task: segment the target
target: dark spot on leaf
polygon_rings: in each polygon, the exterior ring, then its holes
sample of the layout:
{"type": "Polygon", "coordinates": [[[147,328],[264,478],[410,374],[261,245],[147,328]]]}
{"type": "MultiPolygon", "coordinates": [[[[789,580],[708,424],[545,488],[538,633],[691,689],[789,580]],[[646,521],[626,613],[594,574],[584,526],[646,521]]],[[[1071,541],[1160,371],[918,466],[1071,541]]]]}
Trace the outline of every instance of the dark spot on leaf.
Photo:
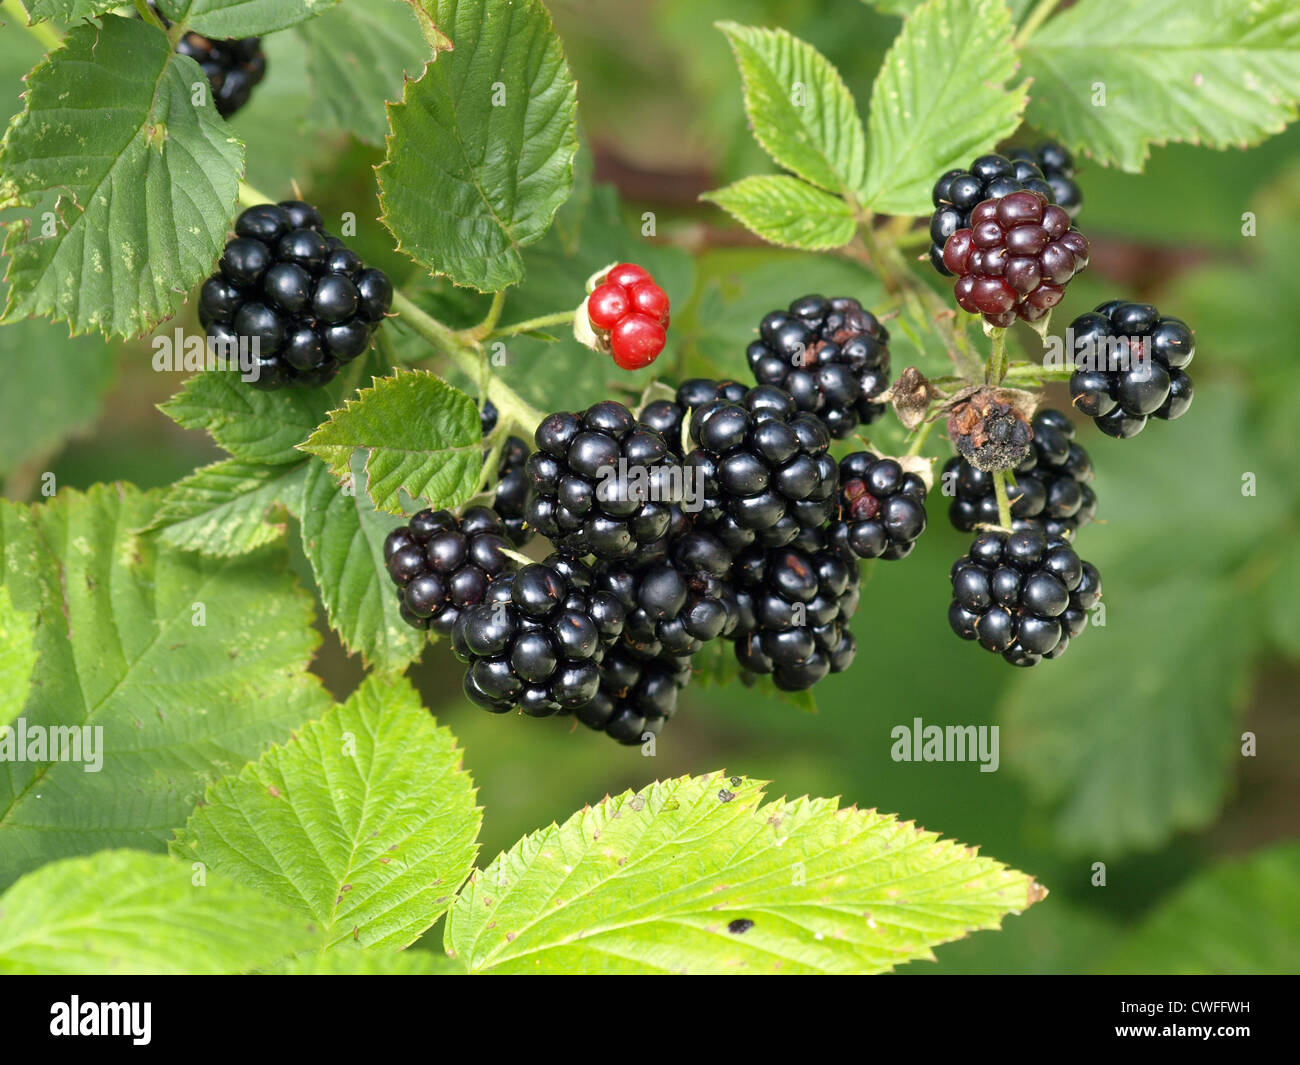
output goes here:
{"type": "Polygon", "coordinates": [[[733,787],[738,787],[743,783],[743,778],[738,776],[731,776],[730,781],[733,787]]]}
{"type": "Polygon", "coordinates": [[[753,920],[741,918],[731,921],[728,925],[728,931],[733,934],[742,934],[751,929],[754,925],[753,920]]]}
{"type": "Polygon", "coordinates": [[[735,793],[731,792],[724,788],[719,790],[718,795],[719,802],[729,802],[735,798],[735,793]]]}

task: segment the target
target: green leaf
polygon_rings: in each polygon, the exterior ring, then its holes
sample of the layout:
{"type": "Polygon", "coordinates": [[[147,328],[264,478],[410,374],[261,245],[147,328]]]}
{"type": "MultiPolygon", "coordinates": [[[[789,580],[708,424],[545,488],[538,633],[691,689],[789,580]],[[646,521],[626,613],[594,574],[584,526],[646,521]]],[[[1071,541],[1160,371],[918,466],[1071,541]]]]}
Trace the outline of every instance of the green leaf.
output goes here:
{"type": "Polygon", "coordinates": [[[415,15],[406,0],[349,0],[320,17],[300,25],[297,30],[309,48],[308,70],[312,85],[311,121],[324,127],[346,129],[368,144],[381,145],[388,128],[385,101],[399,99],[405,76],[416,76],[430,57],[427,46],[418,34],[415,15]]]}
{"type": "Polygon", "coordinates": [[[0,368],[6,385],[0,392],[0,474],[5,474],[51,453],[98,415],[102,400],[116,377],[114,353],[100,338],[69,338],[64,330],[41,321],[17,321],[0,328],[0,368]]]}
{"type": "Polygon", "coordinates": [[[11,287],[4,313],[5,320],[44,315],[68,322],[74,334],[96,329],[119,337],[141,333],[177,309],[186,294],[211,268],[225,242],[244,154],[205,92],[201,107],[192,102],[192,85],[206,86],[206,78],[194,60],[173,54],[165,36],[142,20],[104,16],[101,26],[82,22],[71,27],[63,45],[27,77],[26,110],[13,120],[0,148],[0,206],[33,205],[38,197],[54,191],[60,197],[56,233],[46,238],[29,221],[12,224],[6,241],[11,287]],[[89,106],[69,106],[69,100],[89,102],[89,106]]]}
{"type": "Polygon", "coordinates": [[[273,512],[282,505],[297,509],[296,501],[305,480],[307,462],[282,466],[268,466],[231,459],[209,465],[170,486],[147,531],[160,530],[159,539],[170,546],[216,556],[242,555],[283,537],[285,522],[273,520],[273,512]]]}
{"type": "Polygon", "coordinates": [[[701,198],[716,203],[757,235],[774,244],[813,250],[841,247],[851,240],[856,230],[853,212],[845,201],[797,179],[784,176],[757,176],[747,178],[720,190],[703,194],[701,198]]]}
{"type": "Polygon", "coordinates": [[[854,102],[837,71],[814,47],[782,30],[771,30],[720,21],[717,25],[726,34],[737,59],[744,85],[745,106],[755,138],[777,164],[834,193],[851,193],[861,188],[866,170],[866,150],[862,125],[854,102]]]}
{"type": "Polygon", "coordinates": [[[861,195],[863,205],[877,212],[907,215],[929,214],[932,209],[931,192],[936,178],[947,169],[967,165],[971,158],[989,150],[1019,127],[1028,98],[1023,84],[1010,91],[1004,87],[1017,68],[1010,16],[1004,0],[928,0],[910,16],[890,49],[874,84],[868,126],[871,149],[861,195]]]}
{"type": "Polygon", "coordinates": [[[0,898],[0,974],[209,975],[239,973],[266,966],[313,945],[309,923],[238,883],[196,883],[192,866],[157,855],[128,850],[104,850],[90,857],[55,861],[19,879],[0,898]]]}
{"type": "Polygon", "coordinates": [[[120,0],[24,0],[24,6],[27,10],[29,25],[44,20],[52,20],[67,24],[85,18],[93,17],[121,6],[120,0]]]}
{"type": "Polygon", "coordinates": [[[1300,892],[1300,844],[1287,842],[1198,873],[1162,902],[1143,922],[1112,959],[1107,971],[1132,974],[1221,975],[1253,974],[1292,975],[1300,968],[1300,909],[1294,904],[1300,892]]]}
{"type": "Polygon", "coordinates": [[[892,816],[838,806],[835,800],[800,798],[763,804],[763,784],[719,773],[656,783],[638,793],[626,792],[529,836],[471,877],[450,912],[445,935],[449,953],[471,972],[529,973],[570,972],[600,974],[670,972],[858,973],[886,971],[907,960],[931,956],[930,947],[980,928],[997,928],[1003,915],[1023,910],[1045,894],[1031,878],[892,816]]]}
{"type": "Polygon", "coordinates": [[[215,560],[165,547],[133,532],[152,520],[159,499],[126,485],[100,486],[84,494],[65,489],[51,502],[30,508],[0,501],[0,570],[12,602],[35,616],[38,663],[32,689],[19,720],[32,736],[38,727],[51,746],[33,747],[29,737],[23,759],[0,760],[0,886],[46,861],[118,845],[160,849],[193,805],[208,776],[236,768],[328,704],[324,691],[305,669],[320,641],[312,625],[313,605],[288,572],[283,554],[265,552],[239,560],[215,560]]]}
{"type": "Polygon", "coordinates": [[[213,785],[176,838],[172,853],[202,862],[221,877],[252,886],[269,897],[309,915],[321,929],[327,947],[354,940],[364,947],[402,948],[410,944],[446,911],[473,865],[481,817],[470,776],[461,768],[461,754],[450,731],[437,726],[407,679],[367,679],[347,702],[300,730],[286,746],[271,748],[255,763],[213,785]]]}
{"type": "Polygon", "coordinates": [[[1142,170],[1152,143],[1189,142],[1215,148],[1246,147],[1280,131],[1296,117],[1296,103],[1300,96],[1300,18],[1291,0],[1262,0],[1247,5],[1231,0],[1152,0],[1138,5],[1122,0],[1083,0],[1045,23],[1023,48],[1026,72],[1034,77],[1034,94],[1027,120],[1059,137],[1069,148],[1130,171],[1142,170]]]}
{"type": "Polygon", "coordinates": [[[284,389],[272,392],[258,390],[242,382],[235,371],[209,371],[190,378],[176,395],[159,408],[183,428],[207,430],[218,445],[235,457],[247,463],[278,466],[302,461],[302,455],[297,446],[309,437],[333,404],[323,389],[284,389]]]}
{"type": "Polygon", "coordinates": [[[255,36],[286,28],[314,17],[336,5],[340,0],[156,0],[159,10],[174,23],[185,22],[188,28],[204,35],[219,39],[255,36]]]}
{"type": "Polygon", "coordinates": [[[366,498],[364,458],[354,454],[347,491],[338,484],[324,464],[312,459],[306,472],[299,515],[304,546],[331,624],[349,651],[360,652],[366,662],[383,672],[400,671],[420,654],[426,643],[425,634],[409,626],[400,616],[395,589],[385,567],[383,540],[402,520],[376,511],[366,498]]]}
{"type": "Polygon", "coordinates": [[[365,950],[347,943],[342,943],[329,951],[303,954],[277,967],[274,973],[288,975],[463,975],[462,969],[443,954],[417,948],[399,951],[365,950]]]}
{"type": "Polygon", "coordinates": [[[523,278],[522,249],[544,235],[556,211],[571,192],[573,161],[577,146],[575,86],[547,11],[538,0],[517,0],[509,5],[483,0],[439,0],[427,5],[437,27],[451,39],[453,50],[440,53],[419,80],[406,83],[402,103],[389,106],[391,130],[386,161],[378,171],[383,219],[403,250],[430,271],[483,291],[497,291],[523,278]]]}
{"type": "Polygon", "coordinates": [[[478,410],[471,398],[427,371],[406,371],[375,381],[373,387],[364,390],[329,417],[300,448],[325,460],[334,476],[341,479],[347,475],[355,452],[364,452],[368,494],[379,509],[402,514],[401,492],[427,500],[433,508],[454,508],[469,499],[478,489],[483,467],[483,450],[478,410]]]}
{"type": "Polygon", "coordinates": [[[37,659],[34,627],[31,617],[16,609],[6,586],[0,585],[0,729],[15,718],[26,701],[37,659]]]}

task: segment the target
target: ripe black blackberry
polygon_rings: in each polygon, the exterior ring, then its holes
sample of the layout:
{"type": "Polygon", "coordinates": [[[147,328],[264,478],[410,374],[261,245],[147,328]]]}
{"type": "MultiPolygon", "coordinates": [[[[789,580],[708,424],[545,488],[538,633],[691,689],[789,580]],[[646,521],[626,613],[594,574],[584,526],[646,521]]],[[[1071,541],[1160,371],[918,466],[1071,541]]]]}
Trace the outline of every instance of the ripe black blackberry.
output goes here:
{"type": "Polygon", "coordinates": [[[778,387],[792,395],[799,410],[817,414],[836,440],[849,436],[860,424],[870,424],[884,412],[885,405],[874,400],[888,388],[890,363],[888,346],[889,334],[872,313],[863,309],[858,301],[848,297],[829,299],[813,294],[794,300],[786,311],[774,311],[765,316],[759,328],[760,337],[747,347],[747,357],[758,384],[778,387]]]}
{"type": "Polygon", "coordinates": [[[1195,395],[1192,380],[1185,370],[1195,355],[1194,333],[1183,320],[1162,315],[1150,304],[1112,300],[1073,320],[1068,335],[1073,337],[1073,373],[1069,383],[1074,408],[1093,418],[1099,428],[1111,437],[1132,438],[1144,428],[1149,417],[1170,421],[1183,416],[1195,395]]]}
{"type": "Polygon", "coordinates": [[[742,403],[716,399],[693,411],[688,434],[695,448],[683,459],[693,497],[683,501],[683,509],[691,512],[695,528],[712,533],[733,553],[755,542],[767,547],[791,543],[803,528],[820,528],[829,520],[838,483],[838,467],[828,452],[830,438],[827,426],[814,415],[797,410],[793,397],[773,386],[761,385],[748,391],[742,403]]]}
{"type": "Polygon", "coordinates": [[[584,568],[535,563],[492,581],[482,602],[463,611],[452,628],[452,650],[460,660],[469,664],[463,684],[466,696],[490,711],[502,713],[517,707],[526,715],[542,717],[583,707],[599,694],[600,682],[599,665],[605,653],[623,631],[624,612],[614,595],[582,585],[584,568]]]}
{"type": "Polygon", "coordinates": [[[737,558],[732,571],[740,617],[736,630],[736,659],[748,673],[771,674],[778,688],[789,691],[809,689],[828,674],[841,672],[852,663],[857,644],[847,624],[857,609],[860,593],[859,566],[828,545],[823,535],[808,533],[803,546],[746,549],[737,558]]]}
{"type": "MultiPolygon", "coordinates": [[[[192,31],[184,34],[175,45],[175,53],[195,59],[209,80],[215,106],[222,117],[229,118],[248,102],[253,88],[264,79],[266,68],[266,58],[260,47],[260,37],[233,39],[212,39],[192,31]]],[[[171,28],[171,23],[151,1],[150,6],[166,28],[171,28]]]]}
{"type": "Polygon", "coordinates": [[[578,720],[592,729],[603,731],[622,745],[636,745],[644,742],[647,734],[658,735],[668,720],[675,714],[679,694],[691,679],[691,656],[663,652],[649,659],[637,654],[620,640],[607,652],[599,667],[599,689],[590,701],[573,711],[578,720]]]}
{"type": "MultiPolygon", "coordinates": [[[[533,532],[526,522],[526,509],[529,493],[529,479],[525,467],[530,451],[524,440],[509,435],[504,442],[498,461],[496,490],[491,506],[502,519],[507,537],[515,547],[522,547],[532,540],[533,532]]],[[[486,401],[480,411],[481,432],[484,437],[488,436],[496,426],[499,416],[497,408],[490,401],[486,401]]],[[[490,454],[490,449],[485,452],[485,460],[490,454]]]]}
{"type": "MultiPolygon", "coordinates": [[[[1098,501],[1088,482],[1094,477],[1088,452],[1074,440],[1075,427],[1064,412],[1045,408],[1034,415],[1032,449],[1028,457],[1014,469],[1015,484],[1008,486],[1013,529],[1040,527],[1050,536],[1068,536],[1094,518],[1098,501]]],[[[978,524],[997,526],[1000,522],[992,473],[978,469],[957,455],[944,464],[942,480],[946,492],[954,496],[948,512],[953,526],[961,532],[972,532],[978,524]]]]}
{"type": "Polygon", "coordinates": [[[1082,207],[1082,191],[1074,179],[1075,169],[1072,157],[1066,148],[1058,143],[1049,141],[1041,143],[1034,148],[1018,148],[1009,150],[1006,155],[1015,162],[1027,162],[1038,167],[1051,189],[1054,202],[1065,209],[1071,219],[1076,219],[1082,207]]]}
{"type": "Polygon", "coordinates": [[[950,573],[954,597],[949,609],[950,626],[961,639],[976,640],[988,651],[1000,654],[1015,666],[1033,666],[1044,658],[1058,658],[1087,624],[1087,612],[1101,597],[1101,579],[1094,565],[1080,559],[1066,538],[1048,535],[1040,528],[1028,528],[1009,533],[990,529],[977,534],[967,554],[956,560],[950,573]]]}
{"type": "Polygon", "coordinates": [[[207,331],[210,349],[233,360],[242,347],[253,350],[258,377],[250,383],[267,391],[287,385],[313,387],[330,381],[342,365],[363,353],[391,304],[393,290],[389,278],[379,269],[368,268],[342,241],[326,232],[317,209],[297,200],[249,207],[235,221],[235,237],[228,242],[216,272],[200,288],[199,319],[207,331]]]}
{"type": "Polygon", "coordinates": [[[838,513],[828,530],[830,542],[850,558],[899,560],[909,555],[926,527],[927,517],[924,504],[927,491],[925,483],[917,474],[905,471],[896,460],[861,451],[842,458],[839,469],[838,513]]]}
{"type": "Polygon", "coordinates": [[[952,272],[943,262],[943,250],[947,239],[960,229],[971,228],[971,211],[980,203],[989,199],[999,199],[1011,193],[1024,190],[1038,192],[1051,203],[1055,202],[1053,188],[1034,159],[1013,158],[993,153],[976,158],[967,170],[950,170],[940,177],[933,188],[932,200],[935,207],[930,226],[931,245],[929,251],[930,260],[935,269],[944,276],[952,276],[952,272]]]}
{"type": "Polygon", "coordinates": [[[641,546],[660,540],[668,530],[672,517],[671,506],[680,500],[682,469],[679,461],[660,432],[641,422],[620,402],[603,401],[581,413],[559,412],[545,418],[534,433],[537,449],[525,463],[531,493],[526,506],[527,522],[564,554],[575,556],[593,554],[602,559],[632,558],[641,546]]]}
{"type": "Polygon", "coordinates": [[[660,432],[671,451],[680,458],[688,450],[682,438],[682,431],[687,414],[707,404],[720,400],[742,403],[748,388],[736,381],[695,378],[681,383],[673,400],[662,399],[649,402],[640,413],[639,418],[642,423],[660,432]]]}
{"type": "Polygon", "coordinates": [[[507,553],[506,525],[495,512],[485,507],[470,507],[460,519],[448,511],[421,510],[405,525],[393,530],[385,540],[384,555],[390,577],[397,586],[401,617],[414,627],[447,634],[464,609],[482,602],[492,579],[515,570],[515,563],[507,553]]]}

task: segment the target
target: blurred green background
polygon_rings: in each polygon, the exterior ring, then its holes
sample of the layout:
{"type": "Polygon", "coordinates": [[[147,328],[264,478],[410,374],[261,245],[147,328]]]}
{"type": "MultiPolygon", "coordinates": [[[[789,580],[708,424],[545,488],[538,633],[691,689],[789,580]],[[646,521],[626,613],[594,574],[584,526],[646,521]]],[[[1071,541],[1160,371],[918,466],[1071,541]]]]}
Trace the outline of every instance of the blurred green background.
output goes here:
{"type": "MultiPolygon", "coordinates": [[[[1063,659],[1023,674],[951,636],[946,620],[948,564],[965,548],[932,495],[929,530],[909,560],[872,569],[854,628],[861,648],[854,668],[819,685],[815,715],[740,688],[691,688],[651,760],[566,723],[486,715],[459,698],[459,671],[443,646],[431,647],[413,673],[430,707],[461,739],[485,809],[484,860],[527,832],[607,794],[660,777],[725,768],[773,781],[776,793],[841,795],[844,802],[890,810],[1036,875],[1053,893],[1026,915],[944,949],[906,972],[1298,971],[1300,963],[1300,716],[1300,638],[1295,346],[1300,290],[1293,249],[1300,245],[1300,134],[1293,128],[1249,152],[1156,147],[1145,175],[1120,174],[1078,161],[1085,203],[1079,223],[1095,245],[1092,269],[1073,285],[1053,331],[1103,298],[1145,298],[1197,328],[1196,404],[1182,421],[1153,424],[1137,441],[1116,442],[1080,425],[1095,466],[1100,521],[1080,533],[1079,548],[1104,574],[1107,624],[1077,641],[1063,659]],[[983,774],[975,764],[893,763],[890,730],[919,716],[928,724],[999,724],[1001,767],[983,774]],[[1245,732],[1255,735],[1254,755],[1241,754],[1245,732]]],[[[616,258],[635,257],[653,269],[673,297],[673,332],[656,374],[743,374],[743,349],[762,313],[810,290],[874,299],[876,279],[847,260],[767,249],[696,197],[742,175],[772,170],[747,133],[735,67],[715,19],[786,27],[835,61],[865,112],[874,73],[900,22],[863,4],[789,0],[637,0],[616,4],[553,0],[550,5],[578,80],[585,148],[580,189],[530,260],[530,280],[507,301],[505,322],[575,304],[588,272],[616,258]],[[653,212],[655,236],[642,237],[645,212],[653,212]]],[[[7,497],[37,500],[47,470],[66,488],[119,479],[160,486],[219,456],[202,434],[183,432],[154,408],[179,386],[179,379],[150,371],[148,344],[66,338],[66,328],[33,321],[0,329],[0,472],[7,497]],[[52,382],[77,381],[74,402],[52,382]]],[[[372,170],[382,153],[334,129],[309,77],[306,36],[288,31],[268,38],[269,76],[232,125],[248,144],[248,180],[273,196],[300,190],[328,213],[355,210],[362,257],[416,283],[378,222],[372,170]]],[[[609,391],[611,369],[574,344],[514,343],[506,375],[538,405],[571,406],[609,391]]],[[[16,112],[22,76],[41,56],[42,45],[12,22],[0,31],[0,74],[16,112]]],[[[349,692],[363,672],[320,622],[325,641],[314,666],[336,695],[349,692]]],[[[428,303],[452,319],[473,320],[481,301],[432,282],[419,282],[428,303]]],[[[940,367],[901,343],[894,346],[895,366],[940,367]]],[[[947,453],[937,432],[930,454],[947,453]]]]}

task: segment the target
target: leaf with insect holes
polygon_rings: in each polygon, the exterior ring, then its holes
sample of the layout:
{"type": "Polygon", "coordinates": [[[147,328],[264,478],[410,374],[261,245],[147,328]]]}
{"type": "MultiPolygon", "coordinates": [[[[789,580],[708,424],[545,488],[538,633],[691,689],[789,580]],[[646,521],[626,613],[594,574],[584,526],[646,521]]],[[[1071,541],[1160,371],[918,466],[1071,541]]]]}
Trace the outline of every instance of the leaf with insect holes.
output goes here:
{"type": "Polygon", "coordinates": [[[418,75],[430,57],[428,46],[416,32],[416,18],[407,0],[350,0],[319,17],[299,25],[296,30],[308,47],[308,70],[313,90],[309,120],[328,129],[346,129],[368,144],[381,145],[388,130],[385,103],[401,97],[404,77],[418,75]]]}
{"type": "Polygon", "coordinates": [[[243,164],[243,151],[205,93],[201,106],[192,102],[192,84],[206,85],[205,75],[193,60],[173,53],[165,36],[143,21],[105,15],[100,26],[85,21],[72,26],[63,44],[28,76],[24,111],[13,120],[0,147],[0,207],[33,206],[42,195],[59,194],[55,234],[47,237],[32,220],[11,223],[5,245],[10,286],[4,320],[44,315],[68,323],[73,334],[96,330],[119,336],[137,335],[172,313],[209,269],[223,248],[243,164]],[[93,106],[72,106],[76,100],[93,102],[93,106]]]}
{"type": "Polygon", "coordinates": [[[845,201],[803,181],[786,176],[756,176],[747,178],[724,188],[703,194],[700,198],[716,203],[758,236],[774,244],[811,250],[841,247],[851,240],[856,230],[856,223],[851,209],[845,201]]]}
{"type": "Polygon", "coordinates": [[[306,472],[299,512],[303,544],[327,612],[329,622],[349,651],[360,652],[365,661],[381,672],[401,671],[419,655],[426,643],[426,634],[409,626],[400,616],[396,589],[387,572],[383,550],[384,538],[404,521],[375,510],[366,497],[364,460],[359,452],[353,455],[347,491],[338,484],[324,463],[311,459],[306,472]]]}
{"type": "Polygon", "coordinates": [[[1231,0],[1151,0],[1137,5],[1124,0],[1083,0],[1047,21],[1023,48],[1025,70],[1036,82],[1028,120],[1100,162],[1136,172],[1143,169],[1153,144],[1188,142],[1215,148],[1245,148],[1277,133],[1296,118],[1300,91],[1300,17],[1293,0],[1262,0],[1247,4],[1231,0]]]}
{"type": "Polygon", "coordinates": [[[15,608],[7,586],[0,585],[0,727],[5,726],[16,717],[27,699],[37,658],[33,618],[15,608]]]}
{"type": "Polygon", "coordinates": [[[1018,128],[1028,100],[1025,83],[1009,90],[1004,85],[1016,73],[1017,59],[1012,42],[1012,26],[1005,0],[928,0],[909,17],[888,53],[874,84],[868,123],[870,154],[860,197],[864,206],[876,212],[904,215],[930,214],[932,185],[943,171],[968,164],[972,157],[988,151],[1018,128]]]}
{"type": "Polygon", "coordinates": [[[743,79],[745,104],[754,136],[775,162],[815,185],[836,193],[852,193],[863,185],[866,162],[866,147],[862,124],[853,99],[834,66],[812,46],[784,31],[745,26],[732,22],[718,22],[733,49],[743,79]]]}
{"type": "Polygon", "coordinates": [[[234,882],[195,883],[192,865],[138,850],[104,850],[91,856],[52,862],[16,881],[0,898],[0,974],[78,975],[87,974],[213,975],[243,973],[271,965],[313,946],[314,936],[308,922],[288,908],[234,882]]]}
{"type": "Polygon", "coordinates": [[[337,5],[341,0],[154,0],[160,12],[174,23],[184,22],[189,29],[216,39],[241,38],[270,33],[313,18],[337,5]]]}
{"type": "Polygon", "coordinates": [[[214,559],[172,549],[134,531],[150,524],[160,498],[121,484],[79,492],[62,488],[53,501],[29,507],[0,501],[0,570],[12,602],[34,616],[38,664],[21,718],[50,737],[61,736],[60,749],[30,747],[24,760],[0,759],[0,886],[44,862],[110,847],[161,848],[201,792],[206,776],[237,767],[329,704],[321,684],[305,670],[321,639],[313,629],[313,605],[288,570],[285,553],[266,549],[241,559],[214,559]]]}
{"type": "Polygon", "coordinates": [[[274,521],[274,513],[280,508],[298,509],[296,501],[305,480],[307,460],[292,465],[268,466],[227,459],[202,468],[170,486],[147,531],[158,531],[161,541],[179,549],[196,550],[206,555],[227,556],[244,554],[281,538],[286,530],[283,521],[274,521]]]}
{"type": "Polygon", "coordinates": [[[301,450],[323,459],[338,479],[347,475],[355,452],[364,455],[368,493],[377,507],[390,513],[402,513],[401,493],[428,501],[433,508],[452,508],[465,502],[477,491],[484,467],[480,417],[473,401],[464,393],[427,371],[399,371],[394,376],[378,379],[335,412],[301,446],[301,450]]]}
{"type": "Polygon", "coordinates": [[[576,89],[548,12],[538,0],[517,0],[510,4],[479,0],[430,0],[421,6],[454,47],[438,54],[420,79],[406,83],[402,101],[389,107],[390,133],[385,161],[378,171],[383,219],[403,250],[430,271],[483,291],[498,291],[523,279],[522,249],[540,239],[571,190],[576,148],[576,89]]]}
{"type": "Polygon", "coordinates": [[[25,0],[24,6],[27,10],[29,25],[45,20],[54,20],[66,24],[86,18],[90,18],[122,6],[119,0],[25,0]]]}
{"type": "Polygon", "coordinates": [[[298,731],[286,746],[270,748],[258,761],[212,785],[173,843],[174,855],[204,863],[213,879],[241,883],[313,919],[327,947],[355,942],[364,947],[402,948],[410,944],[444,913],[473,866],[481,817],[472,783],[451,732],[435,723],[407,678],[384,680],[371,677],[344,703],[298,731]]]}
{"type": "Polygon", "coordinates": [[[719,773],[657,782],[637,793],[625,792],[527,837],[471,877],[449,913],[445,935],[447,950],[470,973],[848,973],[883,972],[912,959],[931,957],[931,947],[982,928],[997,928],[1005,914],[1021,912],[1046,894],[1032,879],[968,848],[874,811],[839,808],[836,800],[802,798],[765,803],[763,783],[719,773]]]}

